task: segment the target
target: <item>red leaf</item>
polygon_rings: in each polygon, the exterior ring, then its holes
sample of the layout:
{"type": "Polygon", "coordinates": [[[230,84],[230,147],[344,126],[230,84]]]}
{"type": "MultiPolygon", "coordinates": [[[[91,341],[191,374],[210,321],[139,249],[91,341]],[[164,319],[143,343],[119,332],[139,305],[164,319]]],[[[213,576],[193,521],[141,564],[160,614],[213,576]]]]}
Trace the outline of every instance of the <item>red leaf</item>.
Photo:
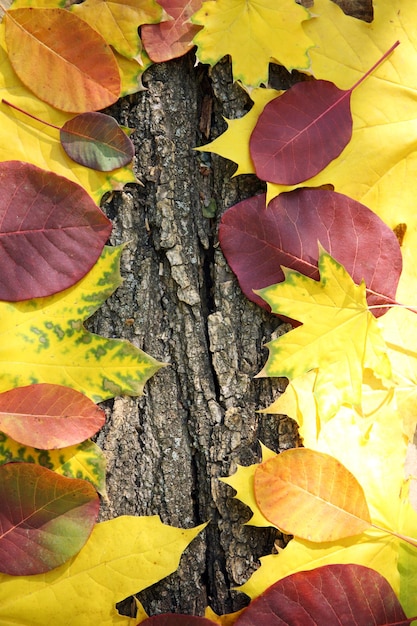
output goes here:
{"type": "Polygon", "coordinates": [[[196,34],[202,27],[189,22],[189,18],[202,6],[202,0],[189,0],[185,2],[181,0],[160,0],[158,2],[173,19],[155,24],[143,25],[141,29],[141,38],[146,51],[153,62],[162,62],[182,56],[194,46],[193,39],[196,34]]]}
{"type": "Polygon", "coordinates": [[[60,137],[62,145],[68,156],[76,162],[99,171],[110,171],[126,165],[134,158],[134,147],[132,142],[121,128],[113,117],[97,112],[88,112],[77,116],[66,122],[60,131],[60,137]]]}
{"type": "Polygon", "coordinates": [[[411,623],[415,618],[407,618],[393,590],[387,581],[378,572],[363,566],[353,564],[345,565],[336,564],[324,566],[310,571],[296,573],[282,579],[267,589],[264,593],[254,600],[236,621],[235,626],[347,626],[360,625],[387,626],[391,625],[402,626],[411,623]]]}
{"type": "MultiPolygon", "coordinates": [[[[396,236],[382,220],[365,206],[343,194],[321,189],[299,189],[276,197],[265,207],[265,195],[259,195],[236,204],[224,213],[219,229],[219,238],[222,250],[230,266],[237,276],[242,290],[248,298],[270,311],[269,306],[253,291],[281,282],[284,278],[281,265],[298,271],[318,281],[318,241],[340,263],[344,266],[357,284],[364,278],[367,288],[368,305],[393,303],[402,267],[401,250],[396,236]]],[[[374,316],[379,316],[387,312],[388,308],[372,309],[374,316]]]]}
{"type": "Polygon", "coordinates": [[[42,383],[14,389],[0,394],[0,430],[18,442],[39,449],[54,449],[77,444],[91,437],[104,425],[105,419],[104,411],[81,393],[64,386],[42,383]]]}
{"type": "Polygon", "coordinates": [[[36,574],[46,572],[57,567],[79,552],[89,536],[97,518],[99,506],[99,498],[91,484],[83,480],[66,478],[43,467],[30,463],[8,463],[0,467],[0,571],[7,574],[19,576],[36,574]]]}
{"type": "Polygon", "coordinates": [[[296,84],[283,94],[267,104],[259,117],[250,139],[250,151],[257,176],[263,180],[275,183],[291,185],[299,183],[312,177],[323,169],[342,152],[350,140],[352,133],[352,119],[350,111],[350,99],[352,91],[386,58],[400,42],[396,42],[390,49],[351,89],[345,91],[330,82],[322,80],[301,82],[296,84]]]}
{"type": "Polygon", "coordinates": [[[20,161],[9,161],[0,164],[0,265],[2,269],[0,276],[0,300],[16,301],[47,296],[70,287],[84,276],[96,262],[111,231],[111,223],[93,201],[83,188],[65,178],[20,161]]]}
{"type": "Polygon", "coordinates": [[[150,617],[141,622],[140,621],[140,626],[202,626],[216,626],[214,622],[206,618],[195,616],[179,614],[167,613],[150,617]]]}

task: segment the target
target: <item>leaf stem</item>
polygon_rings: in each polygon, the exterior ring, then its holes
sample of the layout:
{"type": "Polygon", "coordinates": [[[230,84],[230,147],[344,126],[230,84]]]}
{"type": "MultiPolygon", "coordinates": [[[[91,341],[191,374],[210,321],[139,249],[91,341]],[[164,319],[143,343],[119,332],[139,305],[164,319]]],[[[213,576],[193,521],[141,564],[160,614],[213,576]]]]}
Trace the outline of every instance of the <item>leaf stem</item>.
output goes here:
{"type": "Polygon", "coordinates": [[[2,99],[2,103],[6,104],[8,106],[29,117],[41,123],[57,130],[60,131],[61,129],[55,125],[51,123],[45,121],[27,112],[15,105],[11,103],[4,99],[2,99]]]}
{"type": "Polygon", "coordinates": [[[396,302],[394,303],[386,304],[380,303],[382,304],[370,305],[368,307],[369,310],[375,309],[388,308],[386,309],[393,308],[404,308],[415,314],[417,314],[417,308],[414,307],[417,305],[407,305],[402,303],[396,302]]]}
{"type": "Polygon", "coordinates": [[[396,537],[399,539],[404,541],[416,548],[417,548],[417,540],[408,536],[402,534],[385,528],[380,527],[375,524],[371,524],[372,527],[383,532],[396,537]]]}
{"type": "Polygon", "coordinates": [[[355,88],[359,86],[381,63],[385,60],[400,43],[398,39],[381,58],[362,76],[348,91],[352,92],[355,88]]]}

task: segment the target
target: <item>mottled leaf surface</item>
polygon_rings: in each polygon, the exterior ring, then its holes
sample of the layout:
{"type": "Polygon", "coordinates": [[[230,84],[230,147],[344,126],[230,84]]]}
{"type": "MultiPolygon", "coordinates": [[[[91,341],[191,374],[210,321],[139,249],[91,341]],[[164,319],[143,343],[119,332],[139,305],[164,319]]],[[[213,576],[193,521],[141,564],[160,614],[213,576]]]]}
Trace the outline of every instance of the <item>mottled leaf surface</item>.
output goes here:
{"type": "Polygon", "coordinates": [[[105,108],[118,100],[120,92],[120,77],[117,63],[110,47],[99,33],[91,28],[86,22],[74,14],[62,9],[21,8],[9,11],[5,14],[6,40],[10,62],[23,84],[27,87],[40,99],[63,111],[77,113],[105,108]]]}
{"type": "Polygon", "coordinates": [[[105,419],[104,411],[82,394],[68,387],[43,383],[20,387],[0,394],[0,430],[20,443],[40,449],[50,449],[61,448],[77,444],[91,437],[104,425],[105,419]]]}
{"type": "Polygon", "coordinates": [[[132,161],[134,154],[134,147],[132,142],[113,117],[97,112],[86,112],[67,121],[60,130],[60,138],[64,149],[70,158],[84,166],[101,171],[110,171],[124,166],[132,161]]]}
{"type": "MultiPolygon", "coordinates": [[[[219,238],[222,250],[229,264],[237,276],[242,290],[249,299],[269,310],[269,306],[253,291],[284,281],[283,266],[296,270],[313,279],[318,280],[318,241],[347,270],[356,283],[365,280],[368,305],[393,304],[402,267],[401,248],[393,231],[374,213],[362,204],[342,194],[322,189],[299,189],[276,197],[266,206],[266,194],[249,198],[233,206],[223,214],[219,228],[219,238]]],[[[373,315],[378,316],[387,312],[388,308],[372,309],[373,315]]]]}
{"type": "Polygon", "coordinates": [[[8,463],[0,467],[0,571],[9,575],[22,576],[43,573],[58,567],[79,552],[89,536],[95,523],[99,507],[99,500],[95,489],[86,481],[65,478],[43,467],[34,464],[18,463],[8,463]]]}
{"type": "Polygon", "coordinates": [[[20,161],[0,162],[0,264],[3,268],[0,278],[0,300],[16,301],[47,296],[68,288],[81,279],[92,267],[98,259],[111,232],[111,223],[83,188],[65,178],[20,161]]]}
{"type": "Polygon", "coordinates": [[[357,564],[333,564],[290,575],[268,588],[264,593],[254,600],[236,621],[236,626],[321,626],[346,626],[372,624],[376,626],[404,626],[414,620],[407,618],[392,588],[384,577],[372,569],[357,564]]]}

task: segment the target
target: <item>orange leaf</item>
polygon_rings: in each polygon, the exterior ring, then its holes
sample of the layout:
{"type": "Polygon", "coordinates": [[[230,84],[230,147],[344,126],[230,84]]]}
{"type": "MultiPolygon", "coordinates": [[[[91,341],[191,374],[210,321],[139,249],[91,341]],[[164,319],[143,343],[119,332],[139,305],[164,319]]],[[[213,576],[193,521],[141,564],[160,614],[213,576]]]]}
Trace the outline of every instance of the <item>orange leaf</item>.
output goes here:
{"type": "Polygon", "coordinates": [[[369,512],[363,490],[354,476],[338,461],[332,456],[305,448],[299,448],[286,451],[260,464],[255,473],[254,482],[255,497],[260,510],[267,519],[284,532],[312,542],[325,542],[334,541],[361,533],[368,529],[371,523],[369,512]]]}
{"type": "Polygon", "coordinates": [[[10,60],[14,70],[20,79],[38,98],[63,111],[78,113],[105,108],[118,100],[120,92],[121,84],[117,62],[110,47],[102,37],[85,22],[74,14],[62,9],[45,9],[24,8],[9,11],[5,14],[6,40],[10,60]]]}

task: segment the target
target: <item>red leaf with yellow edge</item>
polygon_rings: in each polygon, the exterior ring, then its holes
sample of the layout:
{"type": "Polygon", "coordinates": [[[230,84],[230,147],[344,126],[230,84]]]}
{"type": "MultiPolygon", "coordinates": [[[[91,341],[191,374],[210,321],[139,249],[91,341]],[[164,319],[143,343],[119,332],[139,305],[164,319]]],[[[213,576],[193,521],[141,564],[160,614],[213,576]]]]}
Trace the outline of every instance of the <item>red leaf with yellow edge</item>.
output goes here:
{"type": "Polygon", "coordinates": [[[153,626],[215,626],[215,622],[203,617],[181,614],[167,613],[153,616],[141,622],[140,625],[153,626]]]}
{"type": "MultiPolygon", "coordinates": [[[[395,234],[376,214],[362,204],[342,194],[322,189],[299,189],[276,197],[266,207],[264,194],[249,198],[233,206],[223,214],[219,229],[219,239],[222,250],[231,268],[237,276],[242,290],[249,299],[270,311],[269,305],[254,291],[284,281],[284,274],[280,266],[291,268],[315,280],[319,280],[317,241],[345,268],[357,284],[365,280],[368,305],[391,304],[395,302],[395,296],[402,267],[401,249],[395,234]]],[[[390,310],[386,307],[371,310],[377,318],[390,310]]]]}
{"type": "Polygon", "coordinates": [[[17,301],[47,296],[63,290],[78,282],[93,266],[99,257],[111,231],[111,223],[83,188],[65,178],[20,161],[8,161],[0,164],[0,262],[3,272],[0,276],[0,300],[17,301]]]}
{"type": "Polygon", "coordinates": [[[334,541],[362,533],[370,527],[371,521],[363,489],[354,476],[336,459],[329,455],[305,448],[299,448],[285,451],[259,465],[255,472],[254,481],[255,496],[258,506],[265,518],[284,532],[312,542],[327,542],[334,541]]]}
{"type": "Polygon", "coordinates": [[[99,511],[99,498],[94,488],[87,481],[66,478],[41,466],[29,463],[8,463],[0,467],[0,571],[10,575],[19,576],[43,573],[55,568],[62,564],[79,552],[87,540],[94,526],[99,511]]]}
{"type": "Polygon", "coordinates": [[[202,27],[189,22],[190,17],[199,10],[202,4],[202,0],[189,0],[185,3],[180,0],[160,0],[159,3],[173,19],[156,24],[146,24],[141,27],[141,38],[146,51],[153,62],[162,62],[182,56],[194,46],[193,38],[202,27]]]}
{"type": "Polygon", "coordinates": [[[132,142],[113,117],[97,112],[86,112],[75,117],[65,123],[59,132],[62,145],[68,156],[81,165],[100,171],[110,171],[126,165],[132,161],[134,154],[134,147],[132,142]]]}
{"type": "Polygon", "coordinates": [[[14,70],[24,85],[32,91],[37,97],[60,110],[75,113],[102,109],[117,101],[120,93],[121,83],[118,65],[111,49],[102,36],[76,15],[62,9],[49,9],[23,8],[9,11],[5,13],[6,41],[9,58],[14,70]]]}
{"type": "Polygon", "coordinates": [[[250,150],[256,173],[260,179],[274,183],[290,185],[299,183],[312,177],[323,169],[342,152],[352,137],[352,118],[350,110],[350,100],[352,92],[392,51],[399,44],[398,40],[367,73],[349,90],[341,90],[333,83],[323,80],[299,82],[283,94],[266,105],[257,122],[250,139],[250,150]]]}
{"type": "Polygon", "coordinates": [[[371,624],[375,626],[404,626],[412,622],[414,618],[407,618],[392,588],[384,577],[370,568],[354,564],[331,564],[311,570],[292,574],[282,579],[270,587],[250,604],[236,622],[236,626],[301,626],[346,626],[371,624]]]}
{"type": "Polygon", "coordinates": [[[40,383],[14,389],[0,394],[0,430],[19,443],[39,449],[55,449],[77,444],[91,437],[105,424],[105,412],[88,398],[79,392],[64,386],[44,383],[40,383]]]}

